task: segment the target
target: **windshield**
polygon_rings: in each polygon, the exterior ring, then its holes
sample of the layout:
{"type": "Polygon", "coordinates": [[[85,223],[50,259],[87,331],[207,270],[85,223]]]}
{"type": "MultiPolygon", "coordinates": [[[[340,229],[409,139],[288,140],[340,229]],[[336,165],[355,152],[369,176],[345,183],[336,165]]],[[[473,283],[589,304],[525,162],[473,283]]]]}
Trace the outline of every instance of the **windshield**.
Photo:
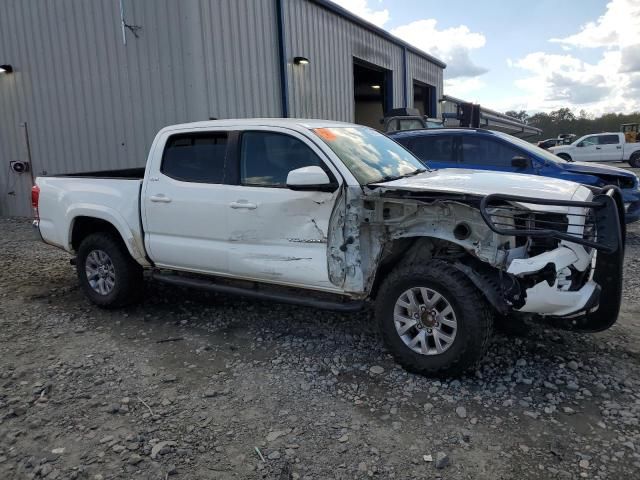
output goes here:
{"type": "Polygon", "coordinates": [[[519,138],[506,134],[499,132],[494,132],[496,135],[501,137],[511,143],[518,146],[529,153],[545,160],[550,161],[556,163],[567,163],[567,161],[544,149],[539,147],[519,138]]]}
{"type": "Polygon", "coordinates": [[[340,159],[360,183],[364,185],[378,182],[389,181],[427,171],[423,164],[402,146],[384,135],[372,129],[365,127],[332,127],[313,129],[314,133],[323,140],[340,159]]]}

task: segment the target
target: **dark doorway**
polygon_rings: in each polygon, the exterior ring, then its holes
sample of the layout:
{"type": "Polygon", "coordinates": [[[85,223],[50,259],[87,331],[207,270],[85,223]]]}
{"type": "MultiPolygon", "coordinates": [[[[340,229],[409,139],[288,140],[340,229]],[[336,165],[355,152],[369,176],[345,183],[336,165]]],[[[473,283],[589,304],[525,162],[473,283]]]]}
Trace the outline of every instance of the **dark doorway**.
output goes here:
{"type": "Polygon", "coordinates": [[[413,107],[420,111],[421,115],[425,115],[428,117],[436,117],[435,100],[435,88],[432,86],[422,82],[415,80],[413,81],[414,103],[413,107]]]}
{"type": "Polygon", "coordinates": [[[381,130],[383,126],[381,122],[385,112],[391,108],[392,94],[392,88],[391,71],[358,60],[354,60],[354,87],[355,123],[364,125],[381,130]]]}

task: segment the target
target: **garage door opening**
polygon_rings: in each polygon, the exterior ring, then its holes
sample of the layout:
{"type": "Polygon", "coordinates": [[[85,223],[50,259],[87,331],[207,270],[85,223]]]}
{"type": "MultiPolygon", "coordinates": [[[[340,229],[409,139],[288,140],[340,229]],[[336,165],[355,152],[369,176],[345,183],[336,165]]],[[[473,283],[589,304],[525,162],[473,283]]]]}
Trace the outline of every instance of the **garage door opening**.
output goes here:
{"type": "Polygon", "coordinates": [[[392,95],[391,84],[392,84],[390,71],[355,59],[353,67],[354,75],[354,85],[355,123],[364,125],[381,130],[383,126],[381,121],[384,117],[384,113],[391,108],[391,101],[392,95]]]}
{"type": "Polygon", "coordinates": [[[414,79],[413,83],[414,101],[414,107],[420,111],[421,115],[425,115],[428,117],[436,117],[437,113],[436,114],[435,95],[435,88],[432,86],[414,79]]]}

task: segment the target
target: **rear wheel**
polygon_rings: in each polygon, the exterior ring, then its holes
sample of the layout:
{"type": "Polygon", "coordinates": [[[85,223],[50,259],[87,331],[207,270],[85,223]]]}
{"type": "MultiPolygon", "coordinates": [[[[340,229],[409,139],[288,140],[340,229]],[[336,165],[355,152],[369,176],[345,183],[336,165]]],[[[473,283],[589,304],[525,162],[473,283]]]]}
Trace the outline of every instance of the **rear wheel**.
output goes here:
{"type": "Polygon", "coordinates": [[[445,262],[433,260],[426,266],[400,267],[389,275],[382,285],[377,299],[376,314],[384,342],[398,362],[409,371],[431,376],[450,376],[459,375],[478,364],[486,351],[491,333],[492,315],[483,297],[462,273],[445,262]]]}
{"type": "Polygon", "coordinates": [[[79,282],[85,294],[92,302],[101,307],[108,308],[114,308],[124,306],[135,302],[140,298],[143,282],[142,268],[131,257],[120,239],[109,233],[102,232],[89,235],[79,245],[76,266],[79,282]]]}
{"type": "Polygon", "coordinates": [[[631,156],[629,160],[629,163],[631,167],[636,168],[640,168],[640,152],[634,152],[631,156]]]}

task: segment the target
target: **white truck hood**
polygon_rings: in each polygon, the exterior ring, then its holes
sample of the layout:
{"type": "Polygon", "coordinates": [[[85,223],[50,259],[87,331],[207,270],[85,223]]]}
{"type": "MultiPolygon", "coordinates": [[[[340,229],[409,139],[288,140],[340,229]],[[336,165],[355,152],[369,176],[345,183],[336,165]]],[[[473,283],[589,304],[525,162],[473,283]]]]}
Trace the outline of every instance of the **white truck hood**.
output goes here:
{"type": "Polygon", "coordinates": [[[466,194],[484,196],[496,193],[551,200],[587,200],[591,193],[589,189],[573,182],[532,175],[477,170],[459,169],[440,169],[426,172],[413,176],[392,181],[369,185],[391,191],[395,190],[466,194]]]}
{"type": "Polygon", "coordinates": [[[570,145],[561,145],[550,147],[548,149],[551,153],[556,154],[560,152],[567,152],[573,149],[573,144],[568,144],[570,145]]]}

